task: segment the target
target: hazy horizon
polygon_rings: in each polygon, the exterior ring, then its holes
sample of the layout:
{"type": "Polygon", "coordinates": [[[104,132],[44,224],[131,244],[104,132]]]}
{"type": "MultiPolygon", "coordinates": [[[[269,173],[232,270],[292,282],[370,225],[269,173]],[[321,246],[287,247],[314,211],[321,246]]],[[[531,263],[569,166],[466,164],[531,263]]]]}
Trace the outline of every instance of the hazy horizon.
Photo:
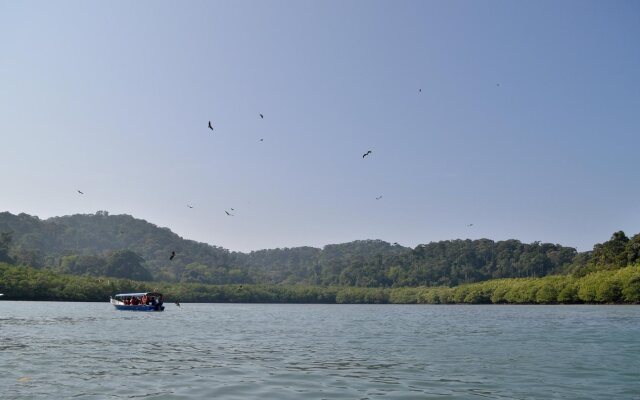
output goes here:
{"type": "MultiPolygon", "coordinates": [[[[184,240],[190,240],[206,244],[212,246],[221,247],[232,252],[249,253],[253,251],[302,247],[310,247],[322,249],[324,246],[348,243],[354,241],[381,240],[390,244],[398,243],[401,246],[408,248],[414,248],[418,245],[433,242],[452,240],[478,240],[487,239],[495,242],[513,239],[518,240],[522,243],[529,244],[534,242],[528,242],[515,238],[510,238],[498,239],[486,237],[473,239],[467,238],[452,238],[426,241],[417,243],[413,245],[404,244],[396,241],[377,238],[358,238],[342,242],[335,242],[319,244],[304,244],[293,246],[277,246],[269,248],[263,248],[244,250],[230,249],[215,243],[203,242],[181,234],[170,227],[159,225],[147,219],[139,218],[134,215],[128,214],[113,214],[109,212],[109,216],[129,216],[135,219],[149,223],[156,226],[160,229],[168,229],[173,233],[177,235],[184,240]]],[[[106,210],[99,210],[95,213],[75,214],[53,216],[45,218],[35,215],[27,214],[33,217],[36,217],[42,221],[46,221],[53,218],[58,218],[71,217],[75,215],[85,215],[89,216],[94,215],[99,211],[108,211],[106,210]]],[[[574,247],[561,243],[540,241],[540,243],[550,243],[567,247],[574,247]]],[[[591,251],[592,248],[585,250],[576,249],[580,252],[591,251]]],[[[610,236],[605,239],[602,239],[599,243],[609,240],[610,236]]],[[[629,237],[631,232],[625,232],[629,237]]],[[[595,242],[592,246],[596,244],[595,242]]]]}
{"type": "Polygon", "coordinates": [[[481,238],[555,243],[586,251],[621,229],[630,235],[640,232],[640,188],[636,161],[640,140],[640,46],[640,3],[632,1],[521,1],[357,1],[343,2],[280,1],[87,3],[66,1],[3,2],[0,6],[1,57],[0,130],[3,160],[0,210],[46,218],[105,210],[113,214],[127,214],[170,229],[182,237],[238,251],[333,244],[374,238],[409,247],[432,241],[481,238]]]}

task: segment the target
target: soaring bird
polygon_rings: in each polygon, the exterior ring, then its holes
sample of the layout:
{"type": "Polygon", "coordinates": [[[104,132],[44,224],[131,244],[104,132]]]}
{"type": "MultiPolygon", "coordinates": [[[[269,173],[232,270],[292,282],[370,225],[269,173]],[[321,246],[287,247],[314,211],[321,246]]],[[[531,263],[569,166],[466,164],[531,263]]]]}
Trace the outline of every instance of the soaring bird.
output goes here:
{"type": "Polygon", "coordinates": [[[418,92],[419,93],[423,92],[422,91],[421,87],[418,92]]]}
{"type": "Polygon", "coordinates": [[[260,113],[259,115],[261,118],[262,120],[264,118],[263,114],[260,113]]]}
{"type": "Polygon", "coordinates": [[[188,204],[187,207],[191,209],[193,208],[193,206],[188,204]]]}
{"type": "Polygon", "coordinates": [[[82,191],[78,190],[76,191],[80,194],[84,194],[82,191]]]}
{"type": "Polygon", "coordinates": [[[231,214],[227,211],[225,209],[225,213],[229,216],[233,216],[233,214],[231,214]]]}
{"type": "Polygon", "coordinates": [[[496,83],[496,86],[499,87],[501,85],[498,83],[496,83]]]}
{"type": "Polygon", "coordinates": [[[369,150],[364,154],[363,154],[362,158],[364,158],[368,155],[372,153],[372,152],[373,151],[369,150]]]}
{"type": "Polygon", "coordinates": [[[171,255],[169,259],[172,260],[173,260],[176,254],[175,251],[172,251],[171,255]]]}
{"type": "Polygon", "coordinates": [[[262,141],[261,142],[265,139],[262,138],[258,141],[262,141]]]}
{"type": "Polygon", "coordinates": [[[382,195],[381,195],[377,197],[376,196],[376,200],[380,200],[382,197],[382,195]]]}
{"type": "Polygon", "coordinates": [[[473,226],[473,222],[472,224],[467,224],[467,227],[472,227],[473,226]]]}
{"type": "Polygon", "coordinates": [[[212,124],[210,120],[208,123],[208,128],[212,130],[212,131],[214,130],[212,124]]]}

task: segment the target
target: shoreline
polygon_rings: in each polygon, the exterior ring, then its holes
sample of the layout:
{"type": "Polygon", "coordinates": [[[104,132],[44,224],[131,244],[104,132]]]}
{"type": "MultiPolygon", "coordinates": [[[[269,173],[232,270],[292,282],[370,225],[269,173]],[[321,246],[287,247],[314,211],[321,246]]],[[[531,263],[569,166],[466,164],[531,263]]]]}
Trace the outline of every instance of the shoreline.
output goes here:
{"type": "Polygon", "coordinates": [[[640,264],[614,270],[597,271],[581,277],[566,275],[557,275],[538,278],[510,278],[482,281],[453,287],[433,286],[385,288],[373,287],[253,284],[212,285],[191,283],[144,282],[102,277],[94,277],[58,274],[51,271],[0,264],[0,288],[4,294],[0,301],[14,301],[103,302],[118,293],[156,291],[164,294],[166,305],[178,301],[185,303],[310,304],[497,304],[548,305],[592,304],[631,305],[640,303],[640,264]]]}

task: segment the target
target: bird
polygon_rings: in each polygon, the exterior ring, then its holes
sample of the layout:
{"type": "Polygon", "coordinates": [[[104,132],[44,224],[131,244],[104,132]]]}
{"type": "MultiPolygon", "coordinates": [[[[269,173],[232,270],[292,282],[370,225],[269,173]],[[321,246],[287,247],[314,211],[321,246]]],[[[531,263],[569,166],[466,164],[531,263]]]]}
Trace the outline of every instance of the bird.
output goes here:
{"type": "Polygon", "coordinates": [[[84,193],[82,191],[78,190],[77,191],[78,193],[83,195],[84,193]]]}
{"type": "Polygon", "coordinates": [[[193,206],[188,204],[187,207],[191,209],[193,208],[193,206]]]}
{"type": "Polygon", "coordinates": [[[175,251],[172,251],[171,256],[168,258],[171,260],[173,260],[176,254],[175,251]]]}
{"type": "Polygon", "coordinates": [[[231,214],[227,211],[225,209],[225,213],[229,216],[233,216],[233,214],[231,214]]]}
{"type": "Polygon", "coordinates": [[[233,208],[229,208],[233,211],[235,211],[235,209],[233,208]]]}
{"type": "Polygon", "coordinates": [[[265,139],[262,138],[258,141],[262,141],[261,142],[265,139]]]}
{"type": "Polygon", "coordinates": [[[177,299],[175,302],[175,304],[179,307],[181,307],[180,303],[177,299]]]}
{"type": "Polygon", "coordinates": [[[496,83],[496,86],[499,87],[501,85],[498,83],[496,83]]]}
{"type": "Polygon", "coordinates": [[[418,93],[421,93],[422,91],[421,87],[418,91],[418,93]]]}
{"type": "Polygon", "coordinates": [[[372,153],[372,152],[373,151],[369,150],[364,154],[363,154],[362,158],[364,158],[368,155],[372,153]]]}
{"type": "Polygon", "coordinates": [[[261,118],[262,120],[264,118],[263,114],[260,113],[259,115],[261,118]]]}
{"type": "Polygon", "coordinates": [[[376,200],[380,200],[382,197],[382,195],[381,195],[377,197],[376,196],[376,200]]]}
{"type": "Polygon", "coordinates": [[[467,224],[467,227],[472,227],[473,225],[473,223],[469,224],[467,224]]]}
{"type": "Polygon", "coordinates": [[[208,128],[212,130],[212,131],[214,130],[212,124],[210,120],[208,123],[208,128]]]}
{"type": "Polygon", "coordinates": [[[399,246],[398,242],[394,242],[393,245],[395,246],[399,246]]]}

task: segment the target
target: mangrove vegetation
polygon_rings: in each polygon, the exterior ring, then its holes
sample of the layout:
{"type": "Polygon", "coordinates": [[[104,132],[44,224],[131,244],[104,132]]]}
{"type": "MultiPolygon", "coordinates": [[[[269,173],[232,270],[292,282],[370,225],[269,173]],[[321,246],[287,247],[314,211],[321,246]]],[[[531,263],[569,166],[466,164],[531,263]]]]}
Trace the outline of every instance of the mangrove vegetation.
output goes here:
{"type": "Polygon", "coordinates": [[[528,244],[515,240],[495,241],[487,239],[431,242],[411,248],[378,240],[364,240],[326,246],[322,248],[304,247],[265,250],[242,253],[184,239],[169,230],[127,215],[111,215],[103,210],[94,214],[59,217],[44,220],[25,214],[0,213],[0,292],[5,294],[5,299],[33,300],[104,301],[117,292],[157,290],[183,302],[419,303],[440,304],[468,303],[477,304],[635,303],[640,301],[640,234],[630,237],[621,231],[614,233],[608,241],[595,245],[592,251],[584,252],[557,244],[535,242],[528,244]]]}
{"type": "Polygon", "coordinates": [[[0,289],[5,291],[5,299],[14,300],[107,301],[110,296],[116,293],[151,291],[162,291],[167,301],[194,302],[300,303],[311,303],[434,304],[569,304],[584,303],[607,304],[640,302],[640,265],[630,266],[614,270],[596,271],[581,277],[569,275],[557,275],[538,278],[521,278],[499,279],[457,286],[378,288],[331,286],[285,285],[213,285],[190,283],[167,283],[134,281],[125,279],[86,277],[62,274],[46,270],[0,264],[0,289]]]}

